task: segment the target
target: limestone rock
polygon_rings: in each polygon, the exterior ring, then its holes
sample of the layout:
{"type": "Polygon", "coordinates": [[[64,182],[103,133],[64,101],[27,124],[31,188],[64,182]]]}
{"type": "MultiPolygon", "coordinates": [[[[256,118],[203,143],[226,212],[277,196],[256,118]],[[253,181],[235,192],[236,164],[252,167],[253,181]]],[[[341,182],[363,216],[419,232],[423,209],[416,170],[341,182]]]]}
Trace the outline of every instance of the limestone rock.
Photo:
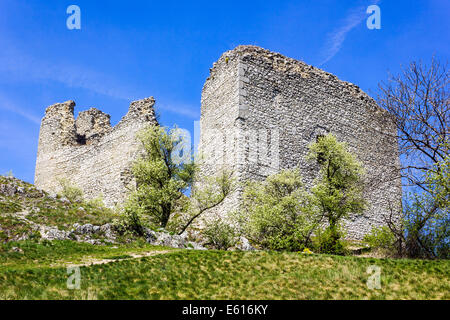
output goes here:
{"type": "Polygon", "coordinates": [[[242,236],[239,239],[239,244],[237,245],[237,249],[245,251],[249,251],[256,250],[250,243],[248,239],[242,236]]]}
{"type": "Polygon", "coordinates": [[[12,247],[11,250],[12,252],[23,253],[23,250],[21,248],[17,247],[12,247]]]}
{"type": "Polygon", "coordinates": [[[146,241],[151,244],[155,245],[166,246],[170,247],[183,249],[206,250],[203,246],[198,243],[187,240],[186,234],[181,235],[171,234],[165,231],[161,230],[156,232],[146,228],[145,233],[146,241]]]}
{"type": "Polygon", "coordinates": [[[15,195],[17,191],[17,187],[15,185],[11,184],[1,184],[0,187],[0,193],[5,195],[6,196],[10,197],[15,195]]]}
{"type": "Polygon", "coordinates": [[[146,228],[144,232],[144,235],[146,239],[146,242],[150,243],[154,243],[157,239],[157,235],[154,231],[147,228],[146,228]]]}
{"type": "Polygon", "coordinates": [[[57,228],[49,227],[45,226],[41,226],[39,229],[41,237],[44,240],[70,240],[73,238],[70,236],[70,232],[60,230],[57,228]]]}

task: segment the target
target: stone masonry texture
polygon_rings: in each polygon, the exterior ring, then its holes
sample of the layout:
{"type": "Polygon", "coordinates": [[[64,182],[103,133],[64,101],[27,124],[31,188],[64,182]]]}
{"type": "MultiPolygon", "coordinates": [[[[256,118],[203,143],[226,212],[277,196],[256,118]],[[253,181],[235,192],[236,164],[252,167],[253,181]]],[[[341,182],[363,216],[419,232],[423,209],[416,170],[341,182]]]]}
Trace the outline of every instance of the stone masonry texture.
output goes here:
{"type": "MultiPolygon", "coordinates": [[[[370,205],[363,215],[351,215],[345,222],[348,239],[360,239],[374,227],[385,225],[385,218],[400,205],[402,191],[399,176],[399,157],[396,130],[390,114],[378,106],[376,102],[355,85],[339,80],[336,76],[301,62],[255,46],[239,46],[233,50],[224,53],[211,69],[202,91],[199,152],[202,158],[201,175],[214,175],[224,167],[233,171],[238,183],[251,179],[260,180],[283,169],[299,167],[307,187],[311,186],[319,170],[317,163],[305,161],[309,144],[316,141],[318,136],[330,133],[348,144],[349,149],[363,164],[366,171],[364,195],[370,205]]],[[[243,183],[219,208],[209,212],[208,217],[219,216],[226,219],[227,212],[238,209],[241,201],[243,183]]]]}
{"type": "Polygon", "coordinates": [[[149,125],[157,125],[153,107],[155,100],[151,97],[141,100],[132,102],[127,113],[116,126],[111,127],[110,116],[94,108],[79,113],[78,118],[74,118],[74,101],[58,103],[48,107],[41,124],[38,147],[35,176],[35,186],[50,192],[59,192],[61,188],[60,179],[66,179],[73,185],[82,189],[86,198],[91,199],[101,197],[106,205],[110,207],[123,203],[126,197],[128,186],[133,181],[130,172],[131,164],[138,154],[139,143],[136,139],[136,132],[149,125]]]}
{"type": "MultiPolygon", "coordinates": [[[[318,136],[332,133],[341,141],[346,142],[350,150],[363,164],[366,171],[364,195],[370,205],[363,215],[352,215],[344,222],[349,239],[360,239],[374,227],[385,225],[385,219],[392,212],[396,212],[400,203],[402,190],[399,175],[399,156],[395,127],[390,114],[378,106],[375,101],[353,84],[339,80],[336,76],[301,62],[255,46],[240,46],[223,54],[213,66],[202,90],[199,151],[201,161],[200,176],[213,176],[225,168],[233,171],[238,187],[220,206],[211,210],[205,216],[206,220],[216,217],[227,220],[229,214],[240,207],[244,182],[251,179],[260,180],[283,169],[299,168],[307,187],[311,187],[319,169],[318,164],[305,159],[309,144],[316,141],[318,136]]],[[[103,197],[105,204],[111,207],[124,201],[129,187],[133,182],[130,172],[131,163],[138,155],[137,132],[148,125],[158,125],[153,108],[155,101],[152,97],[131,103],[128,112],[116,126],[110,127],[110,116],[94,108],[79,113],[78,118],[74,118],[74,101],[69,101],[48,106],[41,124],[35,178],[35,186],[50,192],[60,192],[60,178],[68,179],[72,184],[81,188],[88,199],[103,197]]]]}

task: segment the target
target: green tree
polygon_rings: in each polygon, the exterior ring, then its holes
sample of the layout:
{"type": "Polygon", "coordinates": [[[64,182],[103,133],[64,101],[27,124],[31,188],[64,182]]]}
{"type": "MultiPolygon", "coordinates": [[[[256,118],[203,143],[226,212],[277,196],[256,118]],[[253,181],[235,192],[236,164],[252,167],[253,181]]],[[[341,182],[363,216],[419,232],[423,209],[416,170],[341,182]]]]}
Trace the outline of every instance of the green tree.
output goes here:
{"type": "Polygon", "coordinates": [[[130,196],[125,207],[125,211],[132,225],[138,233],[142,232],[142,217],[148,218],[150,223],[164,228],[167,224],[177,205],[177,203],[192,184],[195,171],[195,165],[192,160],[190,151],[186,152],[186,139],[176,127],[170,130],[157,126],[151,126],[139,132],[137,137],[141,143],[141,155],[134,163],[132,167],[132,173],[135,179],[136,184],[136,188],[130,196]]]}
{"type": "Polygon", "coordinates": [[[243,200],[243,209],[241,213],[238,217],[244,233],[246,237],[263,248],[274,250],[282,250],[297,251],[309,246],[311,243],[311,236],[319,221],[314,217],[316,217],[309,204],[309,198],[304,186],[298,169],[292,170],[284,170],[279,173],[270,176],[264,181],[250,181],[244,189],[243,200]]]}
{"type": "Polygon", "coordinates": [[[389,227],[396,237],[398,254],[413,257],[423,257],[432,258],[448,256],[445,252],[449,247],[449,227],[450,223],[448,211],[449,187],[448,163],[449,153],[449,123],[450,119],[449,96],[449,72],[447,63],[442,63],[433,57],[428,65],[419,61],[412,61],[396,75],[390,75],[388,80],[380,83],[377,99],[378,104],[392,114],[391,119],[397,128],[401,165],[401,173],[404,195],[402,208],[403,212],[403,220],[401,225],[396,224],[394,218],[398,212],[393,212],[387,220],[389,227]]]}
{"type": "Polygon", "coordinates": [[[208,210],[213,208],[222,203],[231,191],[233,186],[232,173],[224,170],[216,176],[210,177],[202,177],[202,181],[193,188],[194,179],[200,176],[197,172],[197,167],[192,159],[192,155],[185,132],[177,128],[169,129],[157,126],[153,126],[140,131],[137,137],[141,143],[140,156],[133,164],[132,173],[136,183],[136,188],[131,193],[126,203],[124,211],[127,227],[139,234],[143,233],[146,222],[150,225],[170,229],[181,234],[199,217],[208,210]],[[190,197],[185,196],[190,190],[190,197]]]}
{"type": "Polygon", "coordinates": [[[317,141],[310,145],[310,150],[307,157],[309,160],[318,162],[320,170],[311,191],[313,201],[321,220],[325,219],[328,224],[327,228],[324,233],[326,236],[326,240],[321,249],[330,253],[339,253],[340,241],[342,234],[340,230],[342,219],[346,218],[351,213],[362,213],[367,204],[363,197],[363,179],[364,171],[362,166],[348,150],[346,144],[342,142],[338,142],[335,136],[330,134],[318,137],[317,141]]]}
{"type": "Polygon", "coordinates": [[[404,236],[403,243],[405,243],[406,254],[411,257],[440,258],[450,258],[450,216],[449,212],[450,204],[450,157],[446,156],[440,163],[434,165],[440,170],[429,170],[426,174],[425,182],[428,187],[428,192],[416,193],[411,193],[405,202],[404,207],[404,213],[403,232],[396,233],[404,236]]]}
{"type": "Polygon", "coordinates": [[[225,169],[224,169],[216,176],[203,177],[200,184],[191,190],[191,195],[189,203],[186,209],[187,217],[186,221],[181,224],[181,228],[178,234],[182,234],[193,222],[207,211],[221,204],[234,189],[234,179],[232,178],[233,172],[225,169]]]}

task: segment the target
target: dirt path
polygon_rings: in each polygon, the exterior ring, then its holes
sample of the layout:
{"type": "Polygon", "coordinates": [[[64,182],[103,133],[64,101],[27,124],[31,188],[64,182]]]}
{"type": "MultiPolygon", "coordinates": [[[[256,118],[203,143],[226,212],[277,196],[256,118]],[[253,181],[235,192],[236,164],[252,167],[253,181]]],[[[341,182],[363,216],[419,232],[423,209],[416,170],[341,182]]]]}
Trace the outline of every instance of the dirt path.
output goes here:
{"type": "Polygon", "coordinates": [[[75,264],[68,262],[70,263],[65,263],[64,265],[68,267],[81,267],[94,265],[98,265],[116,262],[120,261],[137,259],[139,258],[153,256],[167,253],[177,251],[175,250],[161,250],[157,251],[153,251],[140,253],[123,253],[130,256],[129,258],[117,259],[87,259],[83,261],[80,263],[75,264]]]}

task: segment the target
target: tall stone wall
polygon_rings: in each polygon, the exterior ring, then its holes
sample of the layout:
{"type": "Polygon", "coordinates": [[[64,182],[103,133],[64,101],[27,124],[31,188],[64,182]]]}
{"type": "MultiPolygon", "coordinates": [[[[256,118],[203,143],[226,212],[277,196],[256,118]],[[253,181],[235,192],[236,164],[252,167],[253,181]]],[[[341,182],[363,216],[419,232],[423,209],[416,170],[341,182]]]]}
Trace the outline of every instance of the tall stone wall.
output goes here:
{"type": "Polygon", "coordinates": [[[87,199],[103,197],[105,204],[111,207],[124,201],[127,191],[127,187],[132,181],[129,170],[131,162],[136,158],[139,143],[135,137],[137,132],[148,125],[157,125],[153,106],[155,101],[153,97],[131,102],[128,112],[115,127],[111,127],[110,116],[94,108],[79,113],[78,117],[74,119],[74,110],[75,102],[69,101],[62,103],[58,103],[48,107],[41,124],[35,175],[35,186],[50,192],[60,192],[60,179],[66,179],[83,190],[87,199]]]}
{"type": "MultiPolygon", "coordinates": [[[[234,171],[238,182],[254,179],[262,179],[282,169],[299,167],[308,188],[319,171],[317,163],[305,161],[309,143],[315,142],[318,136],[331,132],[341,141],[345,141],[366,169],[365,196],[371,205],[362,216],[351,215],[346,224],[349,239],[360,239],[375,226],[383,225],[392,208],[397,208],[401,199],[401,186],[399,178],[399,158],[395,127],[388,113],[379,107],[376,102],[355,85],[339,80],[336,76],[293,59],[253,46],[241,46],[227,52],[215,63],[203,88],[202,97],[199,152],[203,155],[202,174],[213,174],[225,165],[234,171]]],[[[239,207],[242,191],[241,186],[221,208],[210,214],[220,214],[239,207]]]]}

